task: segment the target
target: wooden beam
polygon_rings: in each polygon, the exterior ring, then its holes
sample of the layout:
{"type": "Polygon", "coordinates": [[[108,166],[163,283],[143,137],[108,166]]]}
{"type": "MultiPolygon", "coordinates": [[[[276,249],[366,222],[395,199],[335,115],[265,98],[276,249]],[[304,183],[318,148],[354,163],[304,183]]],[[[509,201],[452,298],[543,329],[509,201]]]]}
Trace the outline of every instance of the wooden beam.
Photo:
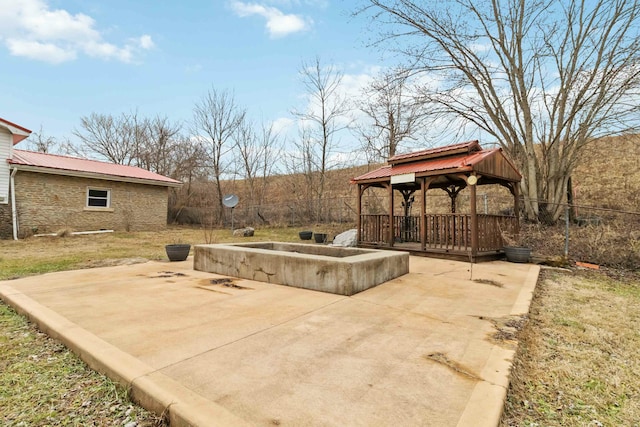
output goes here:
{"type": "Polygon", "coordinates": [[[470,196],[471,236],[471,257],[474,262],[478,252],[478,222],[476,206],[476,185],[470,185],[470,196]]]}
{"type": "Polygon", "coordinates": [[[389,181],[388,186],[389,208],[389,217],[388,240],[388,246],[393,248],[394,238],[394,220],[393,215],[394,209],[393,186],[389,181]]]}
{"type": "Polygon", "coordinates": [[[466,187],[466,183],[463,185],[458,186],[454,184],[453,184],[446,187],[442,188],[449,196],[451,201],[451,213],[456,213],[456,200],[458,195],[460,191],[466,187]]]}
{"type": "Polygon", "coordinates": [[[425,251],[426,247],[427,236],[426,209],[426,193],[428,190],[431,183],[435,178],[431,177],[425,177],[421,179],[421,191],[422,195],[421,208],[420,231],[421,246],[421,250],[425,251]]]}
{"type": "Polygon", "coordinates": [[[357,210],[357,245],[360,244],[361,240],[361,229],[362,225],[361,220],[361,216],[362,196],[364,191],[362,188],[362,184],[358,184],[357,187],[358,191],[357,210]]]}
{"type": "Polygon", "coordinates": [[[512,186],[513,190],[514,202],[514,206],[515,224],[516,229],[514,230],[515,234],[519,234],[520,228],[520,224],[519,213],[520,209],[519,202],[519,183],[515,182],[512,186]]]}
{"type": "Polygon", "coordinates": [[[421,193],[422,199],[421,197],[420,214],[420,232],[421,250],[424,251],[426,247],[426,193],[428,184],[427,183],[427,178],[422,178],[420,182],[421,182],[421,193]]]}

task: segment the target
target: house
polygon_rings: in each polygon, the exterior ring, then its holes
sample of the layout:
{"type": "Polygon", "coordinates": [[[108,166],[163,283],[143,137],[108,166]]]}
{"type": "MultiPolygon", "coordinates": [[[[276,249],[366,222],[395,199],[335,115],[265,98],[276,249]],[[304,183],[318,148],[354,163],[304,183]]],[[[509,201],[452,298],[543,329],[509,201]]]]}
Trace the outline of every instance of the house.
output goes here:
{"type": "Polygon", "coordinates": [[[13,147],[29,136],[32,131],[4,119],[0,118],[0,238],[16,238],[34,233],[55,232],[64,228],[80,231],[101,230],[107,229],[136,231],[161,229],[167,226],[168,188],[181,186],[181,182],[140,168],[72,157],[20,150],[13,147]]]}

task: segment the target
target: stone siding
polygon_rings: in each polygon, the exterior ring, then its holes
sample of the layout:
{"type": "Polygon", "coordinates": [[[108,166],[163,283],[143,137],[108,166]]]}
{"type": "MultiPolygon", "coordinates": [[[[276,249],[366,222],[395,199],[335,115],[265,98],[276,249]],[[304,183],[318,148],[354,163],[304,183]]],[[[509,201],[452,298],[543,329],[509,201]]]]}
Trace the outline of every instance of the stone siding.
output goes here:
{"type": "Polygon", "coordinates": [[[85,231],[105,229],[135,231],[165,229],[167,222],[168,187],[83,178],[60,175],[19,171],[15,177],[16,192],[18,196],[16,200],[20,233],[51,233],[67,228],[73,231],[85,231]],[[111,208],[86,208],[87,187],[111,190],[111,208]]]}
{"type": "Polygon", "coordinates": [[[11,208],[11,204],[0,204],[0,239],[7,239],[12,238],[12,231],[11,208]]]}

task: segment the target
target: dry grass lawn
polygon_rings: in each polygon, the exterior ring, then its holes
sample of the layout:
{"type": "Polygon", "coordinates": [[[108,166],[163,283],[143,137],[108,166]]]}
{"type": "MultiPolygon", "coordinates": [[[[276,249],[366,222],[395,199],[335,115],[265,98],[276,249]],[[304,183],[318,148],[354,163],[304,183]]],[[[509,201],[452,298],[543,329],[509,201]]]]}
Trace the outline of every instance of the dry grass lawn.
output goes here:
{"type": "Polygon", "coordinates": [[[543,271],[532,303],[528,323],[519,335],[519,344],[501,427],[522,426],[640,426],[640,359],[637,352],[640,347],[640,283],[637,276],[630,275],[613,278],[602,273],[579,271],[572,273],[543,271]]]}
{"type": "Polygon", "coordinates": [[[80,235],[64,237],[33,237],[22,240],[0,240],[0,280],[35,274],[79,268],[87,268],[108,265],[119,262],[124,258],[133,263],[137,259],[142,261],[146,260],[166,259],[164,245],[172,243],[202,244],[207,242],[220,243],[234,241],[267,241],[271,240],[286,241],[298,240],[298,228],[271,228],[257,229],[253,238],[234,237],[230,230],[215,230],[211,232],[197,228],[179,227],[169,227],[165,230],[153,232],[139,232],[133,233],[123,232],[89,235],[80,235]]]}
{"type": "Polygon", "coordinates": [[[0,301],[0,387],[0,425],[5,426],[116,426],[159,427],[168,425],[162,418],[131,403],[125,390],[104,376],[93,371],[65,347],[41,332],[33,325],[0,301]]]}

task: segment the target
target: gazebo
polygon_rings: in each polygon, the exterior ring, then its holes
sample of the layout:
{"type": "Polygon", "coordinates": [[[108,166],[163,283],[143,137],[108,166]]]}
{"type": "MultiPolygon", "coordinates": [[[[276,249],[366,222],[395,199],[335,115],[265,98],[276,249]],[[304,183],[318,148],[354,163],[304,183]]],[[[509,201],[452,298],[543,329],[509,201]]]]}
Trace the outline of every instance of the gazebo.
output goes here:
{"type": "Polygon", "coordinates": [[[388,161],[387,165],[352,179],[352,183],[357,184],[358,192],[357,215],[357,234],[358,246],[386,249],[405,250],[417,255],[450,258],[475,262],[499,258],[503,256],[501,231],[519,232],[519,183],[522,177],[514,166],[505,156],[500,148],[484,150],[476,140],[464,143],[393,156],[388,161]],[[513,196],[513,215],[478,214],[476,206],[477,202],[476,188],[480,185],[499,185],[507,188],[513,196]],[[388,198],[388,213],[380,215],[361,212],[363,195],[369,188],[385,188],[388,198]],[[427,190],[439,189],[447,193],[451,202],[450,213],[426,213],[427,190]],[[456,213],[456,200],[460,191],[468,187],[470,205],[467,213],[456,213]],[[402,196],[403,215],[394,215],[394,195],[397,190],[402,196]],[[415,199],[416,191],[419,195],[420,216],[410,216],[408,208],[415,199]]]}

